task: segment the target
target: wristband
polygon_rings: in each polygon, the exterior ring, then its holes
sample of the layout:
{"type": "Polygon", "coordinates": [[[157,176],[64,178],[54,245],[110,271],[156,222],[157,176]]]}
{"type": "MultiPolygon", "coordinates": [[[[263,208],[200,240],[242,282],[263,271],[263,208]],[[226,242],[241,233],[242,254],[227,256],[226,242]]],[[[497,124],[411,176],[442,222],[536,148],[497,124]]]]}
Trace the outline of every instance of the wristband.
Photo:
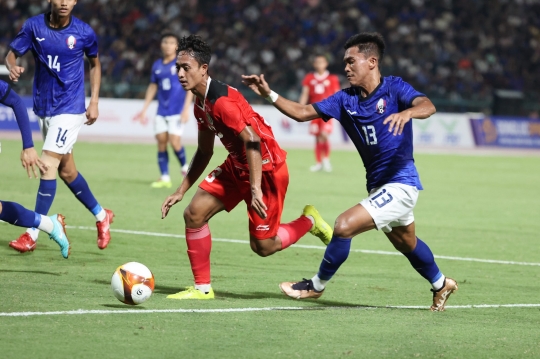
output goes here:
{"type": "Polygon", "coordinates": [[[265,98],[268,102],[272,104],[276,102],[279,96],[276,92],[272,91],[271,91],[269,95],[265,98]]]}

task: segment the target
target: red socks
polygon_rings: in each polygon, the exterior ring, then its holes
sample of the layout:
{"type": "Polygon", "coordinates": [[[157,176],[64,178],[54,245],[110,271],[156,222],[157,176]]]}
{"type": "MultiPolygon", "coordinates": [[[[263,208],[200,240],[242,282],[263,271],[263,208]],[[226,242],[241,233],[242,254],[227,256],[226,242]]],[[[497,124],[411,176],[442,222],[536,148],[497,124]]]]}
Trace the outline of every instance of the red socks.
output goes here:
{"type": "Polygon", "coordinates": [[[289,223],[285,224],[281,224],[278,230],[277,235],[281,240],[281,244],[282,250],[290,246],[295,243],[311,229],[313,225],[313,223],[310,219],[303,215],[295,220],[289,223]]]}
{"type": "Polygon", "coordinates": [[[194,229],[186,228],[186,240],[188,249],[187,252],[191,265],[192,270],[194,277],[195,284],[210,284],[210,255],[212,244],[211,236],[208,224],[205,224],[202,228],[194,229]]]}
{"type": "Polygon", "coordinates": [[[323,155],[322,157],[322,154],[323,150],[322,149],[321,143],[317,142],[315,148],[315,155],[316,161],[317,163],[321,163],[323,155]]]}
{"type": "Polygon", "coordinates": [[[329,158],[330,152],[330,145],[329,141],[325,141],[327,142],[317,142],[315,148],[315,153],[316,161],[317,163],[321,163],[322,159],[329,158]]]}

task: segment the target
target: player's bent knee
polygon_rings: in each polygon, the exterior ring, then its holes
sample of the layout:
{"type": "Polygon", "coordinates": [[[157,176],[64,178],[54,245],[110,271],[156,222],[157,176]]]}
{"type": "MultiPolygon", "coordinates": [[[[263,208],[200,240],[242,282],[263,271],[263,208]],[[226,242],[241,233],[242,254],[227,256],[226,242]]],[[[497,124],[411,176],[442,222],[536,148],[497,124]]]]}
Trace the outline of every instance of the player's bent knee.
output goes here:
{"type": "Polygon", "coordinates": [[[352,237],[354,233],[354,229],[350,224],[348,220],[340,217],[338,217],[335,222],[334,227],[334,236],[340,237],[343,238],[347,238],[352,237]]]}
{"type": "Polygon", "coordinates": [[[78,172],[77,170],[69,169],[64,167],[64,168],[59,169],[59,175],[62,180],[68,184],[72,182],[77,178],[78,172]]]}
{"type": "Polygon", "coordinates": [[[56,154],[52,155],[50,155],[45,152],[42,153],[41,159],[42,163],[44,163],[47,168],[46,172],[41,174],[41,178],[44,179],[55,179],[58,168],[60,164],[60,158],[62,157],[57,158],[56,154]]]}
{"type": "Polygon", "coordinates": [[[193,210],[192,206],[190,204],[184,211],[183,215],[186,226],[190,228],[198,228],[202,227],[205,223],[206,219],[204,215],[193,210]]]}

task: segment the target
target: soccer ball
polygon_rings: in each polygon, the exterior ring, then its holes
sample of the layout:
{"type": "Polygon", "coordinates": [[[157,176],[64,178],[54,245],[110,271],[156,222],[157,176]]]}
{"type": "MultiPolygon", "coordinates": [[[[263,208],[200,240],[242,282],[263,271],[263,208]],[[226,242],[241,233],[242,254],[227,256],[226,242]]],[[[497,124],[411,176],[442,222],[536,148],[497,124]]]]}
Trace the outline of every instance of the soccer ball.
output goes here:
{"type": "Polygon", "coordinates": [[[143,264],[136,262],[129,262],[118,267],[114,273],[111,280],[111,287],[114,294],[117,299],[125,304],[134,305],[140,304],[146,301],[151,295],[154,289],[154,277],[151,271],[143,264]]]}

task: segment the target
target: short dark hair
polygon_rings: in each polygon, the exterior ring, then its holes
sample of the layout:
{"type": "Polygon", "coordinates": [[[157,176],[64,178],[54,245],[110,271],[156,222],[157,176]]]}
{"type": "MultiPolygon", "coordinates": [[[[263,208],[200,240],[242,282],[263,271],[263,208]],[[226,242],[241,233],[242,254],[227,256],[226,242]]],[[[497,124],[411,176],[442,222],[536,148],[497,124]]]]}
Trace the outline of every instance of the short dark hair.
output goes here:
{"type": "Polygon", "coordinates": [[[203,41],[201,37],[197,35],[188,35],[190,36],[185,36],[180,39],[178,49],[178,53],[184,51],[194,58],[201,65],[205,64],[209,64],[211,57],[211,48],[207,43],[203,41]]]}
{"type": "Polygon", "coordinates": [[[312,58],[312,63],[316,59],[320,57],[324,58],[328,63],[329,61],[328,56],[326,54],[322,53],[315,53],[312,58]]]}
{"type": "Polygon", "coordinates": [[[171,37],[175,38],[178,44],[180,40],[178,36],[175,34],[171,32],[166,31],[162,33],[160,37],[160,41],[161,41],[166,38],[171,37]]]}
{"type": "Polygon", "coordinates": [[[383,36],[379,33],[375,32],[364,32],[352,36],[345,42],[344,49],[346,50],[354,46],[357,46],[360,52],[366,56],[376,56],[380,62],[384,56],[385,48],[385,44],[383,36]]]}

